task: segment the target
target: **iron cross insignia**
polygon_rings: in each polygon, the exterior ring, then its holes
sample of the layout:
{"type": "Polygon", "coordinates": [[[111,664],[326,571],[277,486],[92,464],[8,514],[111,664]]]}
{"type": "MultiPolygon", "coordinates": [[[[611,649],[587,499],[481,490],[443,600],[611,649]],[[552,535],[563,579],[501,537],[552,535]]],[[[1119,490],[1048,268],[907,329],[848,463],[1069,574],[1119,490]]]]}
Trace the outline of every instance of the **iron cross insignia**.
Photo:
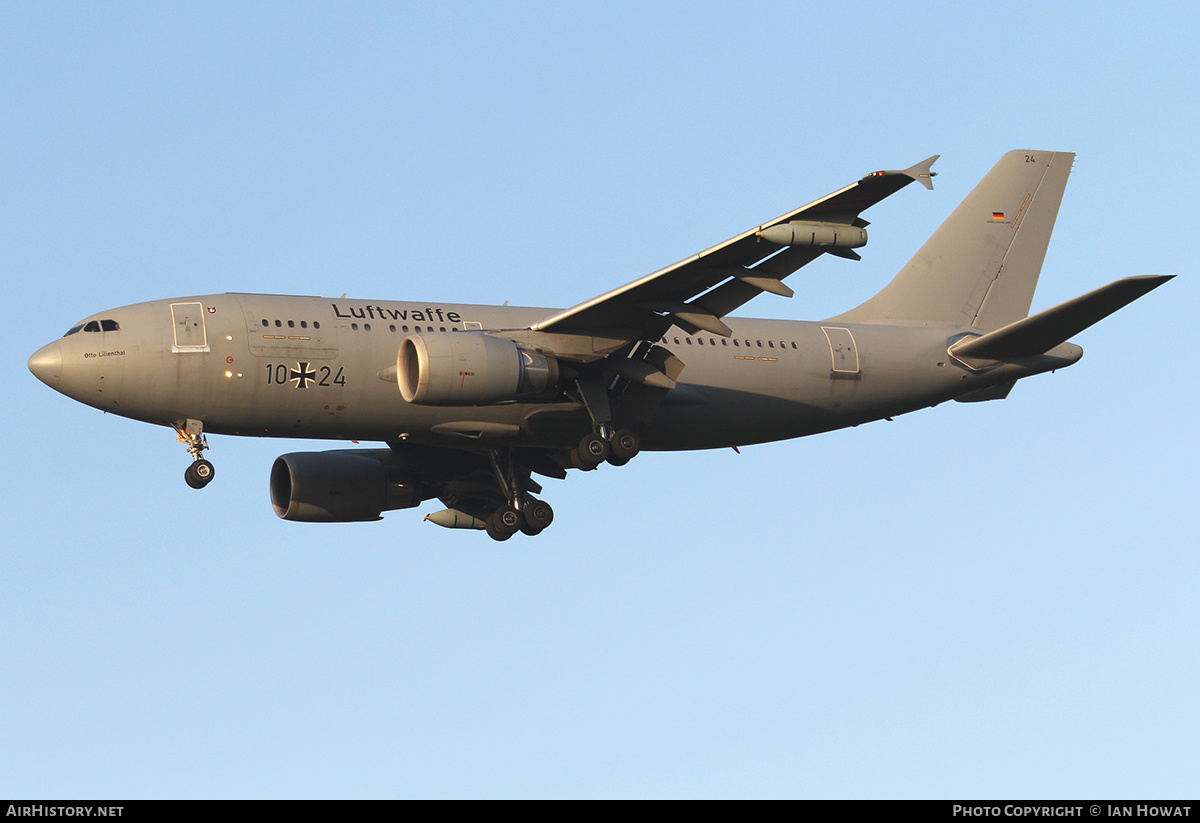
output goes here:
{"type": "Polygon", "coordinates": [[[308,387],[309,382],[315,382],[316,378],[316,371],[310,368],[310,364],[306,362],[298,362],[297,368],[290,371],[289,379],[297,384],[297,388],[304,389],[308,387]]]}

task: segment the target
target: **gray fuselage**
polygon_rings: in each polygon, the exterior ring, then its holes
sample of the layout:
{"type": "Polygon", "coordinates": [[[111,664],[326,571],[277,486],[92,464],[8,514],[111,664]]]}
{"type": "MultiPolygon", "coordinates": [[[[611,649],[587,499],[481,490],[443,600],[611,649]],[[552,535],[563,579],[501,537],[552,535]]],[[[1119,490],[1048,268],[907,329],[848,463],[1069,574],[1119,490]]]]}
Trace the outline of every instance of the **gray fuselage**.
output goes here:
{"type": "MultiPolygon", "coordinates": [[[[435,428],[471,420],[484,433],[478,446],[490,445],[487,425],[497,425],[511,445],[570,446],[577,434],[556,442],[519,425],[539,410],[582,407],[550,393],[536,403],[512,402],[478,406],[434,406],[406,403],[397,388],[395,368],[399,343],[409,333],[521,330],[554,312],[550,309],[241,294],[220,294],[141,303],[100,313],[81,322],[78,330],[40,350],[29,362],[36,374],[58,391],[95,408],[145,422],[180,427],[189,419],[202,420],[206,432],[238,435],[372,441],[406,439],[464,446],[463,437],[435,432],[435,428]]],[[[974,329],[937,326],[898,326],[726,318],[734,336],[726,338],[704,332],[689,336],[673,328],[657,342],[685,363],[677,387],[669,392],[642,433],[645,448],[661,450],[715,448],[793,438],[888,417],[1006,384],[1019,377],[1070,365],[1083,351],[1067,343],[1050,354],[977,372],[947,355],[948,344],[974,329]]],[[[553,349],[553,334],[538,342],[553,349]]]]}

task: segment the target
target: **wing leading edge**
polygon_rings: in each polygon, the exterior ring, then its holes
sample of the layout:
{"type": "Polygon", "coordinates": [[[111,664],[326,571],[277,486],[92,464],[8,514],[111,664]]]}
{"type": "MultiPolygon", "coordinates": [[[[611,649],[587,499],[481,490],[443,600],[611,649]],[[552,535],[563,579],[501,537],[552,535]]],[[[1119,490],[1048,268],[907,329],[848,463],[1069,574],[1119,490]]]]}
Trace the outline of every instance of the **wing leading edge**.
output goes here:
{"type": "Polygon", "coordinates": [[[841,189],[660,270],[535,323],[529,329],[540,332],[575,333],[606,329],[641,329],[644,337],[659,337],[672,323],[691,333],[702,330],[725,336],[731,332],[720,319],[764,291],[791,297],[793,292],[781,280],[826,252],[859,260],[854,248],[865,245],[867,221],[859,219],[859,214],[915,180],[932,190],[932,165],[940,155],[935,155],[905,170],[874,172],[841,189]]]}

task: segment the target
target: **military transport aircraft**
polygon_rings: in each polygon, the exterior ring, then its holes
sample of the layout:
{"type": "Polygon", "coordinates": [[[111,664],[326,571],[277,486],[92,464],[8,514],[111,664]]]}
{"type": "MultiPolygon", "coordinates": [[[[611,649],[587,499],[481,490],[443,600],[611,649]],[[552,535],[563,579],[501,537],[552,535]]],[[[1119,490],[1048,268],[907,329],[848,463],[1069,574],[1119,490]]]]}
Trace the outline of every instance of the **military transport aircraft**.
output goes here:
{"type": "Polygon", "coordinates": [[[782,279],[826,253],[855,260],[868,238],[861,212],[916,180],[931,189],[935,156],[902,171],[881,171],[654,273],[564,310],[251,294],[192,296],[137,304],[89,316],[29,358],[29,368],[41,381],[71,398],[108,412],[173,428],[194,459],[184,477],[196,489],[214,479],[214,466],[203,457],[207,433],[383,442],[385,448],[290,453],[276,459],[270,475],[270,499],[280,518],[310,522],[363,521],[437,497],[447,508],[426,518],[442,526],[485,529],[496,540],[542,531],[554,516],[532,474],[564,479],[569,471],[625,464],[642,450],[710,449],[794,438],[886,418],[950,400],[970,402],[1005,398],[1017,379],[1072,365],[1083,351],[1067,339],[1163,283],[1169,276],[1127,277],[1027,318],[1074,154],[1048,151],[1009,151],[888,285],[857,308],[820,322],[732,318],[728,315],[762,292],[792,297],[782,279]]]}

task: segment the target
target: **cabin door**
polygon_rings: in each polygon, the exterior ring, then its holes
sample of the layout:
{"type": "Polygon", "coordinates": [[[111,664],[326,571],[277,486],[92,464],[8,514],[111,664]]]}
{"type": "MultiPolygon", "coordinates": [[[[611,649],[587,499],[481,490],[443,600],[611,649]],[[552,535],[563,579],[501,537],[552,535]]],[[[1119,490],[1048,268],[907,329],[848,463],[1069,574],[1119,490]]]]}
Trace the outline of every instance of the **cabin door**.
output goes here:
{"type": "Polygon", "coordinates": [[[199,352],[210,351],[207,342],[204,313],[202,304],[198,302],[170,304],[174,328],[174,336],[173,351],[178,353],[183,352],[199,352]]]}
{"type": "Polygon", "coordinates": [[[830,348],[832,363],[831,376],[840,376],[859,375],[860,367],[858,354],[853,336],[848,328],[822,327],[830,348]]]}

